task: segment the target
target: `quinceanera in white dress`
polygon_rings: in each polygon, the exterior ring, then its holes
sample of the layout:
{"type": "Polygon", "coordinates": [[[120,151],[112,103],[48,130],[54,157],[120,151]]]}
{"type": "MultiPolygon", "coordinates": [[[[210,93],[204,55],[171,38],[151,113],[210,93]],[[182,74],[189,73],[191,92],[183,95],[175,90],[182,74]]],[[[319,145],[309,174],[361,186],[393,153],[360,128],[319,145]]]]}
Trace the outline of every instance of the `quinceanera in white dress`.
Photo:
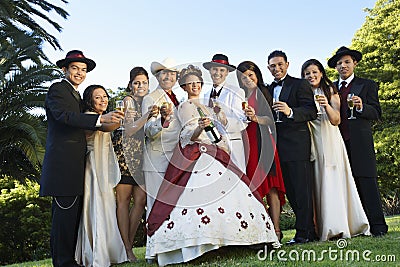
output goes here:
{"type": "MultiPolygon", "coordinates": [[[[279,244],[272,222],[257,191],[253,193],[248,186],[250,181],[236,166],[230,163],[230,157],[224,150],[228,149],[226,138],[219,142],[218,146],[212,145],[204,130],[195,143],[190,140],[192,135],[198,124],[199,115],[197,109],[198,104],[207,113],[206,107],[188,100],[180,105],[178,109],[178,117],[183,128],[180,134],[180,143],[177,147],[166,171],[166,175],[148,219],[148,247],[149,255],[156,257],[159,265],[164,265],[190,261],[209,251],[230,245],[248,245],[264,243],[270,243],[279,244]]],[[[220,132],[224,131],[220,126],[220,132]]]]}
{"type": "Polygon", "coordinates": [[[86,266],[91,266],[106,267],[116,263],[121,263],[127,261],[126,251],[119,232],[116,216],[116,208],[115,197],[113,188],[117,185],[120,179],[120,173],[117,161],[112,145],[111,136],[109,132],[95,131],[87,136],[87,156],[85,174],[85,183],[82,214],[79,228],[77,244],[75,255],[77,262],[86,266]]]}
{"type": "MultiPolygon", "coordinates": [[[[314,191],[316,215],[318,230],[318,235],[321,241],[325,241],[333,237],[349,238],[360,234],[370,235],[368,220],[365,213],[360,200],[349,162],[344,142],[342,138],[338,127],[331,124],[326,113],[323,109],[321,114],[319,114],[316,120],[310,121],[310,125],[312,140],[312,157],[314,157],[315,181],[314,191]]],[[[320,109],[319,103],[316,103],[318,109],[320,109]]]]}

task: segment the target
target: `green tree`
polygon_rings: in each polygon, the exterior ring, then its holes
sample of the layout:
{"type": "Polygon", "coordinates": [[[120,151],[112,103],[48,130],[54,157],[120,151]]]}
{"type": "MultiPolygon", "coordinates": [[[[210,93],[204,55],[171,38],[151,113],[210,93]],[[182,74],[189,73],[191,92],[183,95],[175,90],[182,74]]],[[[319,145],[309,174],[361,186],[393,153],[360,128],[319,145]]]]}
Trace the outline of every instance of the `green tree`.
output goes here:
{"type": "MultiPolygon", "coordinates": [[[[44,100],[48,82],[61,77],[61,72],[51,64],[42,49],[43,42],[47,42],[56,49],[61,48],[56,38],[35,21],[39,19],[46,22],[58,31],[62,29],[60,25],[47,16],[52,11],[65,19],[69,14],[61,8],[46,1],[30,0],[1,0],[0,5],[0,95],[1,99],[0,108],[0,177],[7,175],[22,181],[28,178],[38,179],[43,158],[46,130],[45,119],[43,115],[39,115],[33,110],[44,106],[44,100]]],[[[61,0],[64,4],[68,1],[61,0]]]]}
{"type": "Polygon", "coordinates": [[[44,101],[47,84],[45,83],[61,77],[61,72],[50,65],[41,63],[45,58],[41,49],[42,41],[40,37],[36,36],[32,33],[27,33],[11,25],[2,25],[0,28],[0,96],[1,100],[0,105],[0,176],[9,175],[21,181],[27,178],[38,179],[40,172],[40,165],[43,159],[46,130],[43,115],[36,115],[32,112],[35,108],[44,106],[44,101]]]}
{"type": "Polygon", "coordinates": [[[352,48],[362,52],[363,58],[358,65],[356,69],[358,75],[362,77],[373,79],[379,84],[379,94],[383,115],[382,120],[374,125],[374,138],[377,157],[379,181],[384,196],[388,198],[399,198],[399,193],[398,189],[400,182],[399,174],[400,170],[400,110],[399,110],[400,98],[400,0],[377,0],[375,4],[374,8],[366,10],[368,14],[364,23],[360,29],[356,32],[351,45],[352,48]]]}
{"type": "MultiPolygon", "coordinates": [[[[35,20],[39,18],[49,24],[59,32],[63,29],[58,23],[51,19],[48,15],[52,11],[63,18],[66,19],[69,15],[64,9],[47,1],[41,0],[0,0],[0,25],[12,25],[19,28],[26,29],[27,32],[31,32],[35,36],[41,37],[46,42],[47,42],[56,49],[62,49],[57,39],[52,35],[35,20]]],[[[63,3],[68,3],[68,1],[60,0],[63,3]]]]}

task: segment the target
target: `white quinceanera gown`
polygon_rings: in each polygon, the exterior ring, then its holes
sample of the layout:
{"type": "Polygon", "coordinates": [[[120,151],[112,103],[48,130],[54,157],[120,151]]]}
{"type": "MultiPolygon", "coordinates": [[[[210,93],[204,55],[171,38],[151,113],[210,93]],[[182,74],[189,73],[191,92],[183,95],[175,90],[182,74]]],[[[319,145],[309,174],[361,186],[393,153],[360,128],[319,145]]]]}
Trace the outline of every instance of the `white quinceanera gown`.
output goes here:
{"type": "Polygon", "coordinates": [[[331,124],[326,113],[318,115],[316,120],[310,121],[310,125],[312,140],[312,154],[315,159],[314,163],[315,171],[315,184],[314,191],[316,216],[320,240],[324,241],[330,238],[338,236],[345,238],[363,234],[370,235],[368,220],[365,213],[360,200],[349,162],[344,142],[342,138],[338,127],[331,124]]]}
{"type": "Polygon", "coordinates": [[[87,149],[88,149],[85,174],[85,183],[82,214],[79,228],[77,244],[75,255],[77,262],[86,266],[91,266],[106,267],[116,263],[121,263],[127,261],[126,251],[121,238],[117,223],[115,197],[113,189],[118,183],[120,179],[120,173],[119,169],[112,145],[111,137],[109,132],[96,131],[87,137],[87,149]]]}
{"type": "MultiPolygon", "coordinates": [[[[264,243],[278,243],[278,239],[275,233],[273,224],[264,206],[255,196],[248,187],[235,172],[231,170],[209,153],[216,146],[212,146],[204,130],[196,142],[189,141],[196,126],[199,116],[195,106],[190,100],[179,105],[178,117],[183,127],[180,136],[182,151],[186,151],[198,146],[199,156],[195,161],[190,173],[190,177],[175,205],[165,220],[161,220],[159,227],[150,235],[147,249],[150,256],[156,257],[159,265],[164,265],[190,261],[211,250],[230,245],[248,245],[264,243]]],[[[151,228],[153,217],[150,213],[148,224],[151,228]]],[[[226,146],[227,142],[221,141],[218,145],[226,146]]],[[[158,208],[156,203],[152,211],[158,208]]],[[[229,155],[224,152],[222,154],[229,155]]]]}

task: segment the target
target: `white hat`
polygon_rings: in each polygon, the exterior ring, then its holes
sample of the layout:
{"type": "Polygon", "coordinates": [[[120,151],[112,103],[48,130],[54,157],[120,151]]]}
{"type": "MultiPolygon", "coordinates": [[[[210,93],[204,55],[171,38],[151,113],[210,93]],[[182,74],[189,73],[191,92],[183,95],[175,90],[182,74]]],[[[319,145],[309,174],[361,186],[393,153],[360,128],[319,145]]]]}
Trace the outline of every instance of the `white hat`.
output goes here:
{"type": "Polygon", "coordinates": [[[159,71],[164,70],[176,71],[176,72],[180,71],[176,68],[176,63],[174,59],[172,58],[165,58],[161,63],[157,62],[152,62],[151,65],[150,70],[151,68],[151,73],[154,75],[156,75],[159,71]]]}

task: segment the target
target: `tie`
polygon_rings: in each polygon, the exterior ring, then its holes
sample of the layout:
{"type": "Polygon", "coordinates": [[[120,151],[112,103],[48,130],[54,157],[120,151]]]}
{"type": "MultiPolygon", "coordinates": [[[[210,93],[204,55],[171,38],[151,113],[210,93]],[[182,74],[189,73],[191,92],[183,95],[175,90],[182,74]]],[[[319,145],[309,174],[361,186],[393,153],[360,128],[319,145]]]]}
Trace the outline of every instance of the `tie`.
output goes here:
{"type": "Polygon", "coordinates": [[[281,80],[277,82],[275,81],[273,81],[271,85],[271,88],[275,88],[277,86],[282,86],[284,81],[285,80],[281,80]]]}
{"type": "Polygon", "coordinates": [[[340,89],[339,87],[339,91],[342,91],[342,89],[346,89],[347,82],[346,81],[342,81],[341,84],[340,89]]]}
{"type": "Polygon", "coordinates": [[[350,90],[350,83],[348,87],[346,81],[343,81],[340,83],[339,94],[341,102],[340,107],[340,112],[341,122],[339,125],[339,129],[344,140],[346,141],[350,139],[350,134],[347,117],[348,117],[347,111],[348,112],[347,100],[347,96],[350,90]]]}
{"type": "Polygon", "coordinates": [[[213,87],[210,94],[209,103],[209,107],[213,107],[213,104],[212,99],[215,99],[219,96],[220,91],[221,93],[222,88],[220,89],[219,93],[217,93],[215,88],[213,87]]]}
{"type": "Polygon", "coordinates": [[[177,99],[175,94],[171,91],[171,93],[170,95],[167,91],[166,93],[170,99],[173,103],[175,107],[179,106],[179,101],[177,99]]]}
{"type": "Polygon", "coordinates": [[[212,88],[212,90],[210,94],[210,98],[216,98],[217,97],[217,93],[215,89],[216,88],[212,88]]]}

